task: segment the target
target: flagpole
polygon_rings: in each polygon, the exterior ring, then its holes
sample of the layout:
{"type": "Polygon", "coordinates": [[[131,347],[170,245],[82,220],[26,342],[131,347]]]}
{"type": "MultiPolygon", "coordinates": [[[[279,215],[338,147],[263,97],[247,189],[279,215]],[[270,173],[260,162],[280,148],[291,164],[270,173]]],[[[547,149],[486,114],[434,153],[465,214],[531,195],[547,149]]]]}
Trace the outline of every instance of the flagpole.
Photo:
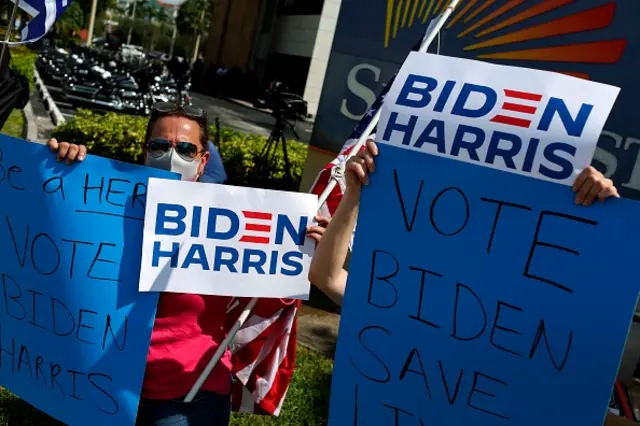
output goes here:
{"type": "MultiPolygon", "coordinates": [[[[324,204],[344,173],[346,162],[352,157],[358,153],[361,148],[367,141],[380,120],[382,105],[377,111],[361,135],[357,142],[342,162],[334,167],[331,174],[331,178],[327,186],[321,194],[318,203],[320,207],[324,204]]],[[[447,20],[457,6],[460,0],[452,0],[436,22],[431,32],[426,35],[418,51],[418,52],[425,53],[437,35],[441,30],[447,20]]]]}
{"type": "MultiPolygon", "coordinates": [[[[218,348],[190,391],[185,398],[184,402],[191,402],[215,366],[235,337],[237,333],[247,319],[250,313],[255,306],[258,300],[257,298],[252,298],[244,309],[223,341],[218,348]]],[[[460,0],[452,0],[429,33],[426,34],[420,47],[419,52],[425,53],[430,45],[442,28],[444,24],[456,7],[460,0]]],[[[352,157],[365,144],[379,120],[381,108],[380,107],[356,144],[343,163],[334,168],[335,171],[339,166],[344,171],[344,165],[348,159],[352,157]]],[[[337,185],[337,180],[341,174],[332,174],[332,178],[327,187],[318,200],[318,210],[322,207],[332,190],[337,185]]]]}
{"type": "Polygon", "coordinates": [[[14,6],[12,12],[7,29],[7,31],[0,55],[0,71],[2,68],[6,50],[8,46],[15,21],[15,19],[20,0],[15,0],[14,6]]]}

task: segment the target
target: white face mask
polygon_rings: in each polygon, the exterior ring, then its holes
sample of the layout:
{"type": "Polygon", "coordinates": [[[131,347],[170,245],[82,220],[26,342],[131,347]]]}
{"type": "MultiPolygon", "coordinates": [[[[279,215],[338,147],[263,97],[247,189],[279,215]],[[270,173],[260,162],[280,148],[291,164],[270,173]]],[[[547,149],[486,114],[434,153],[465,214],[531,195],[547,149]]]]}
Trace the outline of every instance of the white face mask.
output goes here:
{"type": "Polygon", "coordinates": [[[190,161],[185,160],[176,153],[174,148],[171,148],[170,150],[159,157],[155,157],[147,153],[145,163],[145,165],[154,168],[182,174],[182,181],[196,181],[198,177],[198,171],[202,159],[200,158],[196,160],[190,161]]]}

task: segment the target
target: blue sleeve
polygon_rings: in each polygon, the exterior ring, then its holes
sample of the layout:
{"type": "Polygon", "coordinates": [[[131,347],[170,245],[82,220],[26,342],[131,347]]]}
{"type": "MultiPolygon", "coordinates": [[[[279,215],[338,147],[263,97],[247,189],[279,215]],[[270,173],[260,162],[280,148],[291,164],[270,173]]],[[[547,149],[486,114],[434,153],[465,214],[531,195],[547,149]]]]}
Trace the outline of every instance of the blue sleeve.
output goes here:
{"type": "Polygon", "coordinates": [[[200,182],[207,183],[213,183],[220,184],[224,183],[227,179],[227,177],[222,160],[218,150],[213,143],[209,140],[209,147],[208,151],[210,155],[209,161],[205,167],[203,175],[200,178],[200,182]]]}

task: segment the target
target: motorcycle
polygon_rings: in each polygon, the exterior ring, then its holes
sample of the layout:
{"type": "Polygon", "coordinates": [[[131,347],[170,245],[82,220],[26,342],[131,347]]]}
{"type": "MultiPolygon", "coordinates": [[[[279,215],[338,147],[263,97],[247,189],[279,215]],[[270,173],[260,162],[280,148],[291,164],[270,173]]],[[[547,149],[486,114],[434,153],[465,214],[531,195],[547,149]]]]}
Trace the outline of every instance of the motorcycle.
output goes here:
{"type": "Polygon", "coordinates": [[[171,77],[166,76],[164,77],[156,76],[152,85],[151,86],[151,91],[154,102],[177,102],[182,99],[190,103],[191,99],[189,91],[192,83],[186,83],[183,88],[179,91],[177,82],[171,77]]]}
{"type": "Polygon", "coordinates": [[[87,106],[97,110],[117,112],[134,115],[149,115],[151,110],[151,100],[149,94],[140,88],[133,76],[120,74],[113,74],[108,70],[97,65],[88,67],[79,67],[70,73],[63,85],[63,89],[66,99],[74,105],[87,106]]]}
{"type": "Polygon", "coordinates": [[[136,115],[149,115],[155,102],[177,102],[180,98],[190,102],[190,84],[187,80],[183,88],[167,71],[164,62],[150,55],[144,56],[136,50],[132,55],[130,45],[116,51],[105,48],[81,46],[75,46],[69,50],[54,48],[43,51],[35,63],[46,85],[61,88],[64,99],[74,105],[86,107],[100,111],[111,111],[136,115]]]}

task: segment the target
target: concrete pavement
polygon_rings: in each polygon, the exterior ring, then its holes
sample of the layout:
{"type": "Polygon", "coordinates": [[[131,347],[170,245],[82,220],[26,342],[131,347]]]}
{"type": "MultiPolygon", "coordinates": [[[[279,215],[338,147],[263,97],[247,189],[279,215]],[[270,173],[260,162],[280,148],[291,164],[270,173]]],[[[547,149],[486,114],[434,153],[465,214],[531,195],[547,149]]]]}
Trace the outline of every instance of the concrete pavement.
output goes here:
{"type": "Polygon", "coordinates": [[[332,358],[334,357],[338,334],[338,330],[340,318],[338,314],[332,313],[303,304],[298,315],[298,343],[322,353],[326,356],[332,358]]]}
{"type": "MultiPolygon", "coordinates": [[[[249,133],[269,136],[275,121],[274,117],[269,113],[252,107],[233,102],[196,93],[192,93],[192,103],[196,106],[206,109],[212,122],[218,117],[222,126],[249,133]]],[[[289,140],[298,140],[305,143],[309,142],[314,123],[308,122],[297,122],[295,128],[298,138],[288,129],[285,132],[285,137],[289,140]]]]}
{"type": "Polygon", "coordinates": [[[55,126],[52,121],[50,115],[45,106],[37,91],[30,94],[30,109],[25,109],[25,118],[29,126],[35,127],[35,132],[30,132],[27,136],[28,139],[42,144],[46,144],[55,126]],[[33,133],[35,133],[35,137],[33,137],[33,133]]]}

